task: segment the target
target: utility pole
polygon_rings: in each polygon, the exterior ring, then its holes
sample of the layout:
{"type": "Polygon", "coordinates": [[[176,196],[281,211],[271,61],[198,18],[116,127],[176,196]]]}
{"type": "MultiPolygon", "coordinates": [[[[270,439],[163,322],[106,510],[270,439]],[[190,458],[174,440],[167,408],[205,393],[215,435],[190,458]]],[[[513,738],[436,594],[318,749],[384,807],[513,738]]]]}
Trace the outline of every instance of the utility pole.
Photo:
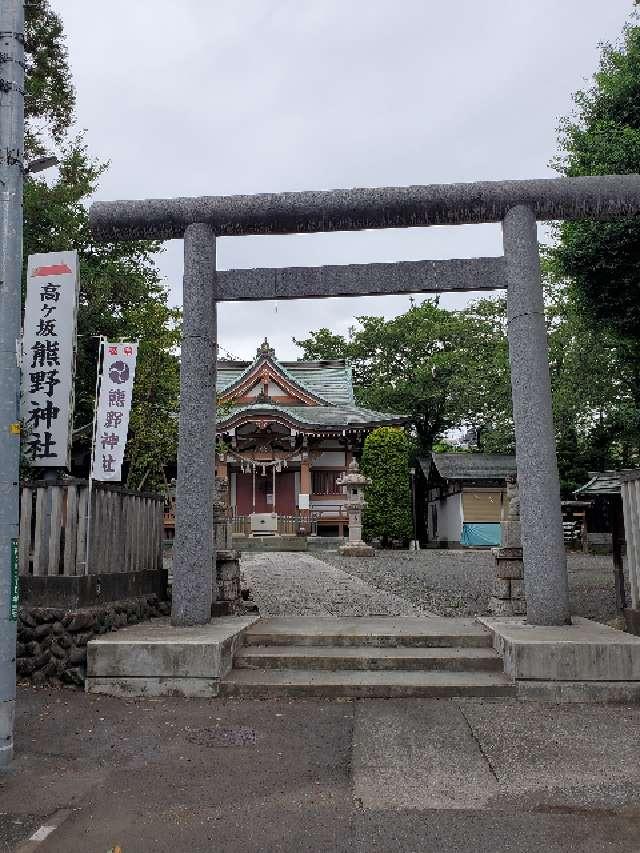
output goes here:
{"type": "Polygon", "coordinates": [[[19,531],[20,373],[18,358],[20,337],[24,148],[24,0],[0,0],[0,7],[0,767],[8,765],[13,757],[13,733],[15,702],[15,673],[17,598],[17,547],[19,531]]]}

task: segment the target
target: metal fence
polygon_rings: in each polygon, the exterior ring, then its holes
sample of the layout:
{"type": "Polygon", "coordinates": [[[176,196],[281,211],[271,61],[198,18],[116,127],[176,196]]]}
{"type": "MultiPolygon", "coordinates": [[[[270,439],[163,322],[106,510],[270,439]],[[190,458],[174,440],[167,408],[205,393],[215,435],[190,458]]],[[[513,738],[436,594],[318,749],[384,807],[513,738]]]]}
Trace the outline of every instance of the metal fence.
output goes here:
{"type": "Polygon", "coordinates": [[[19,565],[21,575],[44,576],[62,576],[155,570],[162,569],[163,510],[165,500],[159,495],[138,493],[96,483],[91,490],[91,510],[89,514],[89,490],[87,481],[69,480],[62,482],[23,483],[21,490],[19,565]]]}

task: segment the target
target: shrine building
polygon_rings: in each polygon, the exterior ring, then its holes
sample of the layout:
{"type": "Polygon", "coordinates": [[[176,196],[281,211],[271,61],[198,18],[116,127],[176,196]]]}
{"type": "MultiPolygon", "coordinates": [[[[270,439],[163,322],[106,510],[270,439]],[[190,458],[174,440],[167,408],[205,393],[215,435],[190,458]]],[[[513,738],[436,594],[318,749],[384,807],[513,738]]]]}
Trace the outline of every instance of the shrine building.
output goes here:
{"type": "Polygon", "coordinates": [[[234,523],[234,533],[242,535],[307,535],[344,536],[347,519],[342,510],[342,493],[336,483],[354,457],[359,458],[366,435],[379,426],[402,426],[406,419],[397,415],[377,412],[357,406],[354,398],[351,366],[344,360],[298,361],[278,361],[266,338],[252,362],[219,360],[217,364],[218,435],[217,476],[228,480],[227,501],[234,523]]]}

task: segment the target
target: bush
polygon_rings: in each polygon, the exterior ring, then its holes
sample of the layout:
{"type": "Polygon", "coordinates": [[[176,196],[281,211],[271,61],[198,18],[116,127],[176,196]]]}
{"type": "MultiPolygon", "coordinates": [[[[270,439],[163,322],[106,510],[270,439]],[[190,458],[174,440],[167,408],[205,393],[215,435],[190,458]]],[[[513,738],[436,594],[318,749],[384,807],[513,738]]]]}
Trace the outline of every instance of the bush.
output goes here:
{"type": "Polygon", "coordinates": [[[363,534],[365,539],[380,538],[385,545],[395,538],[405,542],[412,538],[411,492],[410,488],[409,465],[413,449],[411,441],[403,429],[384,427],[375,430],[366,437],[361,462],[361,468],[364,474],[372,479],[372,485],[366,489],[367,506],[363,518],[363,534]]]}

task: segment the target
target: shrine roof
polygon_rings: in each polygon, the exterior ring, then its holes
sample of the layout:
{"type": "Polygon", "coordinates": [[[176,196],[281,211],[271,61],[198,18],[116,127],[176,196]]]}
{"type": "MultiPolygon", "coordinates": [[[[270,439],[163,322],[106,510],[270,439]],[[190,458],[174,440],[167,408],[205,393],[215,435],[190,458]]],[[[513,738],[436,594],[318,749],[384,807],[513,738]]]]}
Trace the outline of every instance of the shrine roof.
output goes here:
{"type": "Polygon", "coordinates": [[[305,407],[301,406],[297,407],[283,406],[261,402],[232,408],[228,414],[218,422],[218,429],[224,429],[225,425],[232,426],[235,422],[254,417],[258,419],[261,415],[273,419],[279,416],[284,420],[302,428],[332,429],[372,428],[379,426],[400,426],[406,421],[405,417],[389,413],[383,413],[353,405],[342,405],[305,407]]]}
{"type": "MultiPolygon", "coordinates": [[[[274,364],[290,379],[316,396],[334,405],[354,405],[352,374],[351,367],[343,360],[301,361],[280,361],[273,359],[274,364]]],[[[240,382],[245,377],[249,375],[256,365],[256,361],[227,361],[219,360],[217,364],[217,378],[216,385],[217,393],[221,394],[240,382]]]]}
{"type": "Polygon", "coordinates": [[[428,477],[432,462],[439,474],[444,480],[464,480],[503,479],[509,474],[516,473],[516,457],[511,455],[487,454],[467,452],[462,451],[453,453],[434,453],[429,457],[419,459],[424,474],[428,477]]]}
{"type": "Polygon", "coordinates": [[[607,471],[603,472],[589,472],[590,480],[585,484],[574,491],[574,495],[612,495],[621,493],[621,474],[617,471],[607,471]]]}

